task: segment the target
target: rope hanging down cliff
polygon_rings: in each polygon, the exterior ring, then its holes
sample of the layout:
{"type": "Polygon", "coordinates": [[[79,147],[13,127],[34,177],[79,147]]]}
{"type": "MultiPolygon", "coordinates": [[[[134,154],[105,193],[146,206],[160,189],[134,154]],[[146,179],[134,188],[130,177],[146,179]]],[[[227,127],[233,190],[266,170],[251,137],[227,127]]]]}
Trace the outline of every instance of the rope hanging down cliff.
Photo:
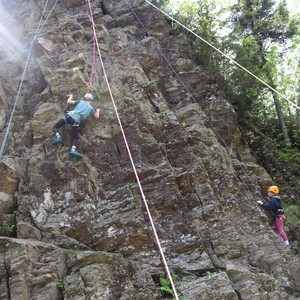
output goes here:
{"type": "Polygon", "coordinates": [[[133,169],[142,198],[147,212],[156,241],[169,279],[173,290],[175,299],[179,300],[179,298],[172,278],[165,256],[158,236],[148,204],[144,194],[142,186],[135,166],[131,153],[127,140],[120,118],[112,92],[110,86],[104,65],[101,54],[98,41],[96,32],[96,28],[93,16],[90,0],[88,0],[89,9],[90,13],[91,20],[92,22],[93,32],[95,39],[98,53],[106,82],[111,99],[119,125],[125,144],[128,153],[133,169]]]}
{"type": "Polygon", "coordinates": [[[173,21],[175,22],[191,33],[199,39],[208,45],[227,59],[249,74],[264,85],[274,92],[297,109],[300,110],[300,107],[291,101],[282,94],[254,74],[233,59],[231,58],[219,49],[197,34],[195,33],[184,25],[162,10],[149,1],[145,0],[147,3],[153,7],[158,10],[173,21]]]}
{"type": "Polygon", "coordinates": [[[96,50],[96,42],[94,34],[93,37],[93,50],[92,63],[92,67],[89,80],[89,85],[87,90],[86,93],[89,93],[92,87],[94,71],[95,69],[96,50]]]}
{"type": "Polygon", "coordinates": [[[25,65],[22,75],[21,79],[17,93],[16,99],[13,107],[7,127],[1,146],[0,151],[0,163],[1,161],[4,150],[5,145],[10,131],[13,118],[14,114],[19,98],[25,75],[27,71],[28,66],[34,43],[44,26],[48,20],[58,1],[59,0],[56,0],[43,24],[41,25],[42,21],[44,18],[45,12],[48,4],[48,0],[47,0],[44,6],[44,8],[40,19],[34,35],[31,41],[30,46],[25,65]]]}
{"type": "MultiPolygon", "coordinates": [[[[157,47],[168,66],[178,79],[183,87],[189,95],[193,102],[197,104],[197,102],[192,93],[182,80],[177,72],[164,54],[163,51],[158,42],[157,43],[157,47]]],[[[233,154],[232,149],[230,149],[225,141],[219,133],[217,129],[215,127],[210,117],[208,115],[208,119],[210,123],[210,125],[214,132],[228,152],[231,157],[236,159],[236,156],[233,154]]],[[[242,165],[241,169],[244,173],[253,187],[254,187],[256,193],[263,201],[264,199],[262,195],[261,192],[248,174],[244,167],[242,165]]],[[[131,5],[129,4],[127,0],[126,0],[127,4],[145,31],[148,36],[152,37],[146,28],[144,24],[138,16],[131,5]]]]}

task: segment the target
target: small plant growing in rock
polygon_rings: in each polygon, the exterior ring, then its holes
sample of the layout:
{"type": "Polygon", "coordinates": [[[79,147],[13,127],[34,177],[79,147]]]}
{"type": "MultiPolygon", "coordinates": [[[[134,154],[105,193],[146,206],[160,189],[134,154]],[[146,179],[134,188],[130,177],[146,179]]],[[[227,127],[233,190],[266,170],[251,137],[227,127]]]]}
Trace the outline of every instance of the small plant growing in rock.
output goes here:
{"type": "Polygon", "coordinates": [[[128,188],[130,189],[134,188],[135,182],[134,181],[130,181],[129,183],[128,181],[128,188]]]}
{"type": "Polygon", "coordinates": [[[69,34],[69,30],[66,28],[62,29],[60,31],[63,36],[65,36],[69,34]]]}
{"type": "Polygon", "coordinates": [[[208,277],[208,278],[212,277],[218,273],[216,272],[212,272],[208,271],[204,273],[203,272],[203,276],[208,277]]]}
{"type": "Polygon", "coordinates": [[[167,121],[168,123],[168,118],[166,114],[164,114],[160,116],[160,120],[162,125],[166,125],[167,121]]]}
{"type": "Polygon", "coordinates": [[[64,279],[63,278],[59,278],[57,283],[57,287],[61,289],[62,290],[63,290],[65,286],[64,283],[64,279]]]}
{"type": "MultiPolygon", "coordinates": [[[[160,284],[159,289],[161,292],[167,295],[172,295],[173,297],[174,293],[169,278],[168,278],[161,276],[160,275],[159,282],[160,284]]],[[[172,277],[173,283],[176,285],[174,286],[178,285],[176,284],[178,276],[174,274],[173,273],[172,277]]],[[[188,300],[187,296],[181,295],[179,296],[179,300],[188,300]]],[[[175,300],[175,298],[172,299],[175,300]]]]}
{"type": "Polygon", "coordinates": [[[185,122],[181,122],[181,124],[182,128],[186,128],[187,127],[187,123],[185,122]]]}
{"type": "Polygon", "coordinates": [[[173,295],[173,292],[170,281],[169,279],[161,276],[159,280],[160,281],[160,285],[159,290],[167,294],[173,295]]]}
{"type": "MultiPolygon", "coordinates": [[[[170,280],[166,277],[160,276],[159,283],[160,281],[160,285],[159,290],[169,295],[173,295],[174,292],[173,291],[170,280]]],[[[178,276],[174,274],[172,276],[173,283],[176,285],[177,278],[178,276]]]]}
{"type": "Polygon", "coordinates": [[[76,245],[72,247],[69,249],[69,253],[70,252],[73,254],[75,254],[83,250],[78,246],[76,245]]]}
{"type": "Polygon", "coordinates": [[[65,181],[66,179],[66,174],[64,172],[60,171],[59,170],[59,174],[58,172],[60,180],[65,181]]]}
{"type": "Polygon", "coordinates": [[[58,236],[60,233],[59,229],[54,228],[47,231],[47,232],[53,236],[58,236]]]}
{"type": "Polygon", "coordinates": [[[5,230],[10,233],[13,233],[16,225],[14,224],[5,224],[4,227],[5,230]]]}
{"type": "Polygon", "coordinates": [[[151,78],[150,83],[150,85],[154,85],[157,86],[157,85],[159,81],[160,80],[156,79],[151,78]]]}

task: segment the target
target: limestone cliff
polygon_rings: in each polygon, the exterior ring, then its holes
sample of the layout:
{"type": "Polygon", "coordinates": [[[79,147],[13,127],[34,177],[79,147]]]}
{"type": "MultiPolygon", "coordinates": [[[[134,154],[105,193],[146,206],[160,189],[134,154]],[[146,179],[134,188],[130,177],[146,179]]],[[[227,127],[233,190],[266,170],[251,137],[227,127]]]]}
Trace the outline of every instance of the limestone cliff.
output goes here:
{"type": "MultiPolygon", "coordinates": [[[[98,39],[104,65],[132,156],[169,268],[176,278],[175,282],[181,299],[300,299],[300,260],[270,228],[266,214],[256,206],[256,200],[261,200],[272,179],[242,141],[235,111],[214,83],[192,59],[190,46],[184,35],[174,31],[162,15],[144,1],[136,0],[130,2],[136,16],[124,0],[91,0],[98,39]]],[[[70,130],[67,126],[61,131],[64,145],[56,147],[51,144],[54,137],[51,128],[67,109],[66,102],[69,92],[80,98],[86,93],[92,68],[93,32],[87,3],[83,0],[60,0],[47,18],[55,2],[50,0],[43,19],[47,21],[33,45],[33,49],[0,165],[0,299],[124,299],[170,299],[170,293],[161,291],[160,277],[166,277],[165,270],[125,145],[98,55],[96,62],[91,93],[96,97],[95,107],[101,107],[100,120],[90,120],[82,125],[79,149],[84,156],[84,160],[76,161],[68,156],[70,145],[70,130]]],[[[1,29],[0,136],[3,140],[25,66],[28,50],[44,8],[46,0],[1,1],[1,29]]]]}

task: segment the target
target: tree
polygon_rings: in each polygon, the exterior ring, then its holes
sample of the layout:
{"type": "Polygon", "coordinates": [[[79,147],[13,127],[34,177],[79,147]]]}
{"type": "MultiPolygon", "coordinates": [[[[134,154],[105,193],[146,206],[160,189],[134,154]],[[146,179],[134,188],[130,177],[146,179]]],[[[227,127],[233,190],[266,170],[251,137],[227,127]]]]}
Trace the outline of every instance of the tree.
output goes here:
{"type": "MultiPolygon", "coordinates": [[[[216,46],[220,44],[217,36],[217,32],[219,29],[220,21],[218,16],[220,15],[222,8],[216,5],[217,0],[209,0],[187,1],[182,2],[175,10],[168,1],[164,1],[160,0],[160,4],[163,5],[165,11],[171,11],[172,16],[182,24],[202,38],[212,44],[216,46]]],[[[196,62],[203,66],[209,73],[214,74],[216,73],[219,59],[216,57],[220,56],[211,47],[191,33],[180,27],[177,29],[180,30],[186,34],[190,40],[196,62]]]]}
{"type": "MultiPolygon", "coordinates": [[[[232,8],[231,22],[233,27],[229,42],[233,43],[230,50],[236,53],[236,61],[248,69],[258,77],[268,83],[273,89],[277,89],[276,81],[273,75],[273,70],[268,63],[268,54],[271,50],[273,44],[284,46],[291,37],[296,33],[297,23],[294,19],[290,20],[285,1],[281,1],[277,5],[276,1],[270,0],[239,0],[238,4],[234,5],[232,8]]],[[[256,101],[266,88],[266,87],[259,83],[252,77],[248,74],[244,74],[241,70],[234,69],[232,76],[232,82],[236,85],[235,94],[239,97],[245,98],[242,102],[242,108],[251,109],[256,101]]],[[[272,96],[275,106],[282,134],[285,142],[289,144],[290,140],[281,104],[276,93],[272,91],[272,96]]]]}
{"type": "MultiPolygon", "coordinates": [[[[297,111],[297,128],[299,132],[300,130],[300,112],[298,109],[297,111]]],[[[298,101],[297,103],[300,108],[300,77],[299,75],[298,84],[298,101]]]]}

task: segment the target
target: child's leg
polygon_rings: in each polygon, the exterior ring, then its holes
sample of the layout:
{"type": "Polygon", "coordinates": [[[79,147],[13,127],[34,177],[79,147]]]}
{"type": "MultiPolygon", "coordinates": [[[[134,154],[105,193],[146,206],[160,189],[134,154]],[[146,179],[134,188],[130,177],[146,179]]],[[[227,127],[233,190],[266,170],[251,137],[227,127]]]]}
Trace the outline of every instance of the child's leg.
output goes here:
{"type": "Polygon", "coordinates": [[[72,147],[69,153],[70,156],[77,159],[78,160],[82,159],[83,157],[76,149],[79,137],[79,126],[73,126],[72,129],[72,147]]]}
{"type": "Polygon", "coordinates": [[[72,141],[71,139],[72,148],[75,149],[77,148],[77,146],[79,138],[79,126],[73,126],[72,129],[72,141]]]}
{"type": "Polygon", "coordinates": [[[281,217],[276,217],[275,223],[276,231],[274,229],[275,233],[277,231],[280,236],[281,236],[284,241],[288,241],[288,238],[284,230],[283,225],[285,218],[285,216],[279,216],[281,217]]]}
{"type": "Polygon", "coordinates": [[[64,119],[63,118],[59,120],[54,126],[52,130],[53,132],[56,136],[55,140],[51,143],[54,145],[57,145],[62,143],[62,138],[60,136],[59,132],[59,128],[66,124],[64,119]]]}
{"type": "Polygon", "coordinates": [[[52,130],[55,135],[56,133],[56,136],[59,136],[59,131],[58,133],[59,128],[65,125],[66,124],[64,119],[63,118],[59,120],[54,126],[52,130]]]}

